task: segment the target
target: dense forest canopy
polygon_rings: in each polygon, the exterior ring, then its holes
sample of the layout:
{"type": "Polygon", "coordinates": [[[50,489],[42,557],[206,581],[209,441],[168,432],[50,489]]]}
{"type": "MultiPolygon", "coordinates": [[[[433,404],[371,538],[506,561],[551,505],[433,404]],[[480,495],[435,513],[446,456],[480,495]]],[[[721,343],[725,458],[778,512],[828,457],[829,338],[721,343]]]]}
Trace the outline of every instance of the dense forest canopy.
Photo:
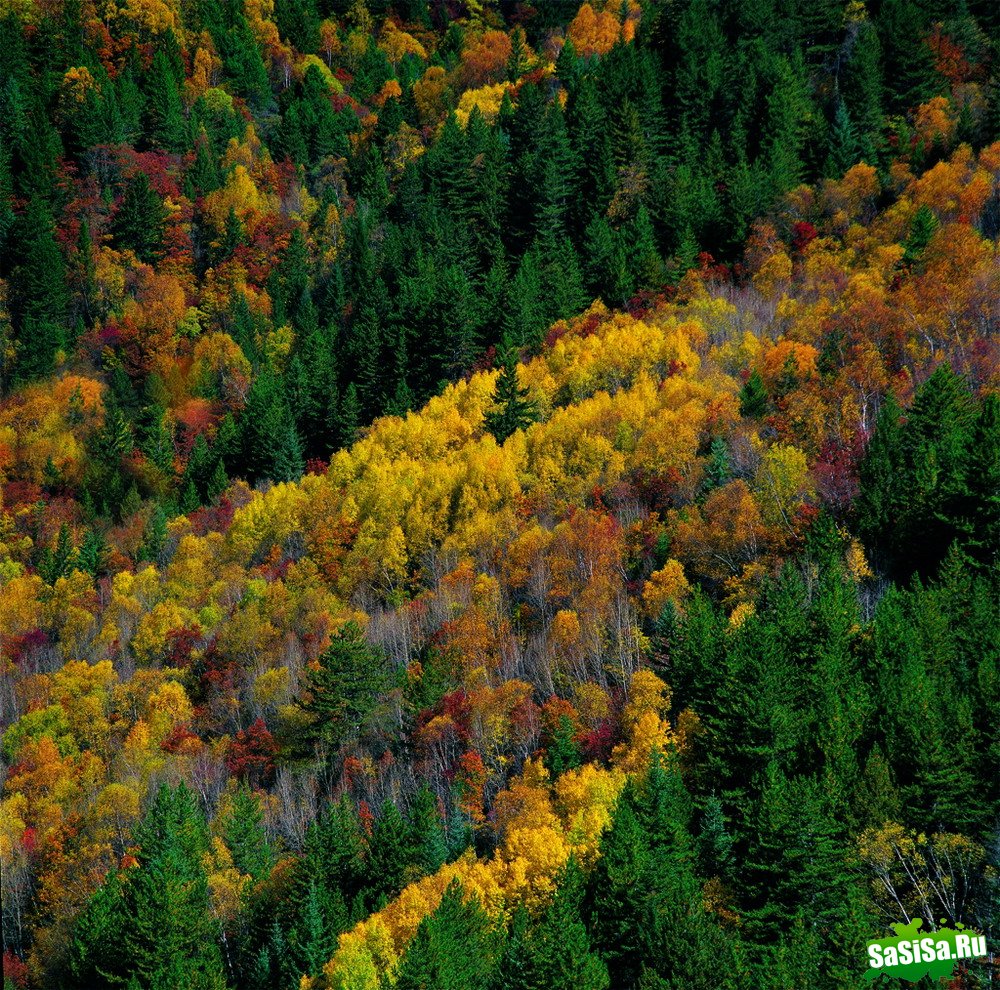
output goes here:
{"type": "MultiPolygon", "coordinates": [[[[852,988],[866,983],[866,944],[897,922],[970,925],[996,950],[1000,919],[1000,6],[989,0],[92,0],[7,0],[0,9],[0,753],[4,990],[642,990],[852,988]]],[[[996,966],[981,959],[956,968],[953,987],[987,986],[996,966]]]]}

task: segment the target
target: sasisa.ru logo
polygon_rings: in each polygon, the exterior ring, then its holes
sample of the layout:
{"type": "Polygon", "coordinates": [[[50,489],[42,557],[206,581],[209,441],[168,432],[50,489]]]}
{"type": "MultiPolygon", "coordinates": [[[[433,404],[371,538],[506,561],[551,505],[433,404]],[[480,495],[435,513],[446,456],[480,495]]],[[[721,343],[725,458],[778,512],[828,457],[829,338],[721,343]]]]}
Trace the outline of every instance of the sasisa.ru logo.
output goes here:
{"type": "Polygon", "coordinates": [[[865,978],[872,981],[882,975],[915,981],[925,976],[938,979],[951,976],[957,963],[962,960],[972,959],[986,955],[986,937],[967,929],[960,923],[955,928],[943,927],[928,933],[921,932],[924,920],[915,918],[907,924],[896,923],[891,926],[897,937],[875,940],[868,943],[869,968],[865,978]]]}

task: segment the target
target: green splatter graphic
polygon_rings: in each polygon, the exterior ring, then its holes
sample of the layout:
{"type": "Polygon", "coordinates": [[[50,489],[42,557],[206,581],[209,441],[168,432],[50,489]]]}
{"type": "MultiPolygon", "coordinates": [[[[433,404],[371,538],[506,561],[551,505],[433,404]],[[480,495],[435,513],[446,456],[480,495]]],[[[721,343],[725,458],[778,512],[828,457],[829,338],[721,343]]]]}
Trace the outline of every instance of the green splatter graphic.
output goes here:
{"type": "Polygon", "coordinates": [[[925,976],[942,979],[950,977],[959,961],[985,955],[985,938],[977,933],[967,929],[960,923],[954,928],[944,927],[932,932],[921,932],[923,919],[915,918],[908,924],[896,923],[891,926],[896,933],[896,937],[869,941],[868,946],[869,967],[865,979],[871,982],[881,976],[900,978],[915,982],[925,976]]]}

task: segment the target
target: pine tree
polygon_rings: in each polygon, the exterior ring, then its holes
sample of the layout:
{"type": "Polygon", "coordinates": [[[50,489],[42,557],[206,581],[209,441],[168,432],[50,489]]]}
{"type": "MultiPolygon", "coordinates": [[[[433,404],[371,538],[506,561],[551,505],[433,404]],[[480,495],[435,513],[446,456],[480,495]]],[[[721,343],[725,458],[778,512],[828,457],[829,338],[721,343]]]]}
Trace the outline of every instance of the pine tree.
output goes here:
{"type": "Polygon", "coordinates": [[[722,436],[714,436],[710,445],[708,460],[706,464],[703,485],[703,489],[707,492],[724,485],[732,478],[732,470],[728,445],[722,436]]]}
{"type": "Polygon", "coordinates": [[[969,533],[969,550],[986,567],[996,562],[1000,549],[1000,397],[992,392],[983,398],[969,447],[968,484],[968,497],[964,514],[964,523],[956,520],[955,526],[969,533]]]}
{"type": "Polygon", "coordinates": [[[764,382],[758,371],[754,370],[740,390],[740,415],[746,417],[759,417],[765,414],[768,404],[768,398],[764,382]]]}
{"type": "Polygon", "coordinates": [[[829,141],[830,148],[826,170],[829,177],[840,178],[859,160],[860,147],[854,126],[843,100],[837,103],[829,141]]]}
{"type": "Polygon", "coordinates": [[[638,980],[643,964],[646,916],[646,902],[649,892],[644,886],[651,860],[644,829],[636,812],[633,791],[629,785],[619,800],[611,826],[603,833],[601,841],[601,857],[590,875],[588,900],[591,907],[593,945],[607,964],[612,987],[633,987],[638,980]]]}
{"type": "Polygon", "coordinates": [[[310,884],[314,885],[327,930],[335,935],[344,931],[358,915],[367,913],[364,901],[364,889],[368,873],[365,862],[366,837],[354,805],[345,797],[326,805],[307,829],[302,856],[295,870],[296,904],[305,904],[310,884]]]}
{"type": "Polygon", "coordinates": [[[167,517],[162,507],[158,503],[153,509],[144,528],[142,541],[137,552],[137,562],[148,561],[158,564],[167,536],[167,517]]]}
{"type": "MultiPolygon", "coordinates": [[[[543,277],[550,290],[546,315],[547,323],[576,316],[584,309],[589,301],[584,288],[583,277],[576,252],[569,236],[563,236],[557,241],[551,244],[543,265],[543,277]]],[[[541,252],[546,255],[544,247],[541,252]]]]}
{"type": "Polygon", "coordinates": [[[224,491],[229,487],[230,481],[228,477],[222,460],[221,459],[216,462],[215,467],[206,487],[205,494],[205,498],[207,502],[212,504],[216,503],[224,491]]]}
{"type": "Polygon", "coordinates": [[[863,160],[873,166],[878,164],[883,142],[882,135],[884,124],[882,61],[881,48],[877,31],[870,20],[866,19],[858,25],[850,55],[841,79],[841,90],[846,111],[858,130],[859,150],[863,160]]]}
{"type": "Polygon", "coordinates": [[[118,871],[111,871],[105,881],[91,896],[75,922],[69,947],[68,976],[67,986],[72,990],[90,990],[95,987],[123,983],[127,977],[127,960],[122,956],[121,949],[128,920],[123,893],[122,879],[118,871]]]}
{"type": "Polygon", "coordinates": [[[263,815],[259,798],[245,787],[239,787],[233,797],[229,812],[222,822],[221,834],[232,857],[234,866],[242,874],[251,876],[255,882],[267,878],[274,863],[275,856],[263,824],[263,815]]]}
{"type": "Polygon", "coordinates": [[[69,301],[65,286],[65,261],[55,239],[53,220],[47,204],[39,198],[32,198],[14,230],[14,257],[18,260],[11,275],[11,314],[18,333],[18,376],[25,378],[37,377],[51,371],[56,353],[65,343],[64,323],[69,301]]]}
{"type": "Polygon", "coordinates": [[[536,418],[536,405],[530,398],[528,389],[520,385],[518,380],[516,351],[508,349],[504,356],[500,373],[498,377],[495,398],[496,408],[485,416],[484,427],[501,444],[516,431],[529,425],[536,418]]]}
{"type": "Polygon", "coordinates": [[[85,218],[80,223],[76,246],[74,279],[76,296],[75,308],[86,325],[90,325],[95,315],[96,301],[96,269],[90,224],[85,218]]]}
{"type": "Polygon", "coordinates": [[[508,311],[504,320],[503,336],[509,346],[520,348],[537,346],[543,331],[548,326],[541,280],[540,263],[537,250],[531,249],[523,255],[515,277],[510,287],[508,311]]]}
{"type": "Polygon", "coordinates": [[[573,228],[577,239],[584,233],[594,218],[602,216],[614,192],[615,176],[607,119],[599,100],[596,85],[591,78],[585,76],[574,96],[568,103],[567,117],[571,142],[580,165],[580,180],[579,193],[572,205],[573,228]]]}
{"type": "Polygon", "coordinates": [[[321,899],[315,879],[309,878],[305,900],[301,907],[298,922],[289,936],[289,947],[296,964],[296,970],[304,975],[312,977],[318,976],[336,947],[336,940],[328,925],[322,908],[321,899]]]}
{"type": "Polygon", "coordinates": [[[396,984],[397,990],[487,990],[494,963],[495,940],[491,933],[489,919],[476,900],[465,900],[460,884],[454,880],[445,892],[437,909],[422,920],[402,959],[396,984]]]}
{"type": "Polygon", "coordinates": [[[873,433],[859,466],[859,493],[854,505],[859,533],[871,547],[883,544],[898,513],[901,487],[902,450],[900,424],[901,411],[893,393],[889,391],[880,409],[873,433]]]}
{"type": "Polygon", "coordinates": [[[383,802],[378,817],[372,827],[366,859],[367,887],[375,897],[383,896],[390,897],[402,889],[412,853],[410,847],[407,827],[399,808],[389,799],[383,802]]]}
{"type": "Polygon", "coordinates": [[[445,840],[444,825],[438,806],[438,799],[425,783],[417,792],[407,815],[407,828],[410,836],[409,843],[413,850],[413,861],[423,874],[435,873],[447,859],[447,845],[445,840]]]}
{"type": "Polygon", "coordinates": [[[607,966],[591,948],[587,929],[581,917],[581,905],[583,894],[583,876],[578,864],[572,858],[556,877],[556,889],[552,900],[538,923],[528,933],[525,990],[607,990],[610,984],[607,966]]]}
{"type": "Polygon", "coordinates": [[[942,80],[935,72],[933,56],[929,46],[923,42],[929,24],[923,5],[911,0],[883,0],[876,24],[880,39],[888,110],[895,114],[904,114],[935,94],[942,80]]]}
{"type": "Polygon", "coordinates": [[[164,49],[158,49],[154,55],[147,83],[147,111],[149,118],[148,129],[156,143],[167,151],[179,153],[185,151],[188,145],[187,130],[178,82],[164,49]]]}
{"type": "Polygon", "coordinates": [[[955,529],[961,506],[968,498],[968,476],[969,450],[975,418],[975,410],[968,384],[943,363],[917,392],[901,436],[901,451],[904,473],[901,479],[905,499],[900,516],[892,520],[899,564],[907,576],[912,569],[929,576],[944,556],[952,542],[961,535],[955,529]]]}
{"type": "Polygon", "coordinates": [[[559,719],[551,739],[546,747],[545,764],[554,779],[568,770],[574,769],[579,766],[581,761],[580,750],[574,738],[574,731],[572,722],[567,715],[562,715],[559,719]]]}
{"type": "Polygon", "coordinates": [[[912,266],[919,263],[938,226],[938,219],[930,208],[925,203],[915,213],[911,221],[909,233],[904,248],[903,263],[912,266]]]}
{"type": "Polygon", "coordinates": [[[310,739],[335,750],[343,741],[360,737],[394,682],[394,676],[383,650],[367,642],[361,629],[355,623],[348,623],[337,633],[328,649],[320,657],[318,669],[309,672],[307,678],[308,695],[301,708],[313,718],[307,734],[310,739]]]}
{"type": "Polygon", "coordinates": [[[102,535],[93,529],[88,529],[79,548],[78,562],[81,569],[96,578],[103,575],[106,571],[110,552],[106,542],[102,535]]]}
{"type": "Polygon", "coordinates": [[[640,206],[628,236],[629,248],[629,264],[632,284],[638,289],[657,289],[662,286],[664,279],[663,265],[659,253],[652,221],[645,206],[640,206]]]}
{"type": "Polygon", "coordinates": [[[55,546],[51,548],[46,547],[41,556],[38,566],[39,573],[48,585],[54,585],[57,580],[69,573],[75,561],[75,550],[68,525],[64,523],[60,527],[56,540],[55,546]]]}
{"type": "Polygon", "coordinates": [[[279,380],[268,368],[258,374],[248,393],[246,409],[240,423],[240,463],[247,476],[253,479],[265,478],[277,481],[295,480],[303,473],[304,465],[301,444],[279,380]]]}
{"type": "Polygon", "coordinates": [[[165,209],[160,198],[152,187],[148,177],[144,172],[137,172],[126,184],[123,197],[113,219],[112,225],[118,245],[123,249],[133,250],[142,262],[153,263],[159,259],[163,244],[165,216],[165,209]]]}
{"type": "Polygon", "coordinates": [[[361,407],[355,383],[351,382],[348,386],[339,410],[339,430],[340,446],[349,447],[356,441],[361,419],[361,407]]]}
{"type": "Polygon", "coordinates": [[[192,793],[182,784],[175,791],[163,784],[134,836],[138,849],[139,867],[130,874],[125,890],[126,924],[120,950],[127,961],[126,971],[142,987],[164,990],[169,986],[185,986],[197,990],[223,990],[225,983],[222,960],[217,939],[218,933],[209,902],[207,882],[200,860],[208,847],[208,830],[192,793]]]}

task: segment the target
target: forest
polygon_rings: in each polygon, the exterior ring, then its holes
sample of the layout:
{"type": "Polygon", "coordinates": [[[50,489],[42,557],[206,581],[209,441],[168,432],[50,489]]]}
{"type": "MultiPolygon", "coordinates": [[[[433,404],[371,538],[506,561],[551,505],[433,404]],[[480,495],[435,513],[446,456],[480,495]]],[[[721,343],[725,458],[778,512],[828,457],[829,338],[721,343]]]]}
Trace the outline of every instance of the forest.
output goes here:
{"type": "Polygon", "coordinates": [[[869,982],[867,943],[916,918],[985,933],[989,955],[956,965],[952,990],[994,985],[1000,922],[1000,4],[985,0],[0,0],[0,862],[4,990],[858,990],[869,982]]]}

